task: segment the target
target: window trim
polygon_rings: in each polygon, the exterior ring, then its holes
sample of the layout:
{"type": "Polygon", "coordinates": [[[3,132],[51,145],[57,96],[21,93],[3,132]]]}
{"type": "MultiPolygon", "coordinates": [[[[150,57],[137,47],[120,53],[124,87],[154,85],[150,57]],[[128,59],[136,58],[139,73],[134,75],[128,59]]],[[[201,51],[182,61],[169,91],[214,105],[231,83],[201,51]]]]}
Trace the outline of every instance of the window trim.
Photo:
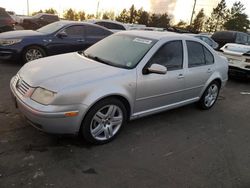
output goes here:
{"type": "Polygon", "coordinates": [[[186,40],[187,56],[187,68],[193,68],[205,66],[212,65],[215,63],[215,59],[213,53],[205,46],[201,43],[196,41],[190,40],[186,40]],[[189,61],[189,57],[188,46],[188,42],[192,42],[197,43],[202,46],[203,56],[204,54],[204,60],[205,64],[199,64],[190,66],[189,61]],[[211,64],[206,62],[205,48],[212,56],[213,58],[213,63],[211,64]]]}
{"type": "Polygon", "coordinates": [[[165,45],[172,42],[181,42],[182,46],[182,68],[178,69],[170,70],[167,69],[167,71],[172,71],[183,70],[184,68],[184,44],[182,39],[178,40],[178,39],[174,40],[171,40],[164,43],[159,46],[161,47],[157,48],[157,49],[153,54],[145,65],[142,70],[143,74],[145,74],[145,71],[148,67],[149,69],[150,62],[158,51],[165,45]]]}

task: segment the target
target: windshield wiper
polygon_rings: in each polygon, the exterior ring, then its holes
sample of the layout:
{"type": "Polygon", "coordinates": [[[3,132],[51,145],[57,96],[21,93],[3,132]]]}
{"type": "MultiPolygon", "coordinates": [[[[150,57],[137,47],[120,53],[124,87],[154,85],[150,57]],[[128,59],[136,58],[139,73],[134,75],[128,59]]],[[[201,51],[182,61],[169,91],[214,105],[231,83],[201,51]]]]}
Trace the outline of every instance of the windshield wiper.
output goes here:
{"type": "Polygon", "coordinates": [[[84,51],[82,54],[86,57],[90,59],[93,59],[94,60],[108,65],[115,66],[114,63],[111,62],[107,60],[105,60],[99,57],[88,54],[87,55],[84,51]]]}

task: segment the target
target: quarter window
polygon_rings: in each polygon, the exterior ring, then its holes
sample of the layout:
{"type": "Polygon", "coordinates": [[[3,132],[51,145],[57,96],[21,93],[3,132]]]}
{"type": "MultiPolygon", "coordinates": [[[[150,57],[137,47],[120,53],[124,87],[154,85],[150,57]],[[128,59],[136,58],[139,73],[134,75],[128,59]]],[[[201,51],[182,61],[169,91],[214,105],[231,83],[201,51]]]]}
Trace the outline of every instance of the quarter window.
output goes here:
{"type": "Polygon", "coordinates": [[[167,67],[168,71],[182,69],[183,65],[183,48],[182,41],[171,41],[162,46],[154,55],[151,59],[150,61],[150,65],[153,64],[159,64],[164,66],[167,67]]]}
{"type": "Polygon", "coordinates": [[[209,64],[213,64],[214,63],[214,59],[213,55],[206,47],[201,44],[197,42],[191,41],[187,41],[188,57],[188,67],[194,67],[201,66],[209,64]]]}
{"type": "Polygon", "coordinates": [[[86,26],[86,31],[85,29],[86,33],[86,36],[105,36],[110,34],[112,33],[104,29],[97,27],[90,26],[86,26]]]}

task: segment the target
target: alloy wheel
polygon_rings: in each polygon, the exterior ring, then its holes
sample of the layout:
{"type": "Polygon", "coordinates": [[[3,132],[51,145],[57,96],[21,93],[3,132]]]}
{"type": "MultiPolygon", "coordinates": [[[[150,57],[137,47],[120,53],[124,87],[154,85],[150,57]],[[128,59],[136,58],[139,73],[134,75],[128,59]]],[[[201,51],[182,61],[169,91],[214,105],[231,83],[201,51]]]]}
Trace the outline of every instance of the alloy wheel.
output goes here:
{"type": "Polygon", "coordinates": [[[207,93],[208,94],[206,94],[204,102],[205,102],[205,106],[209,108],[210,107],[214,104],[216,100],[218,95],[219,89],[217,85],[218,84],[213,84],[208,88],[207,93]]]}
{"type": "Polygon", "coordinates": [[[105,106],[96,112],[91,121],[90,130],[91,134],[96,140],[103,141],[111,139],[119,130],[123,122],[123,118],[124,119],[122,111],[120,107],[116,105],[107,105],[105,106]]]}

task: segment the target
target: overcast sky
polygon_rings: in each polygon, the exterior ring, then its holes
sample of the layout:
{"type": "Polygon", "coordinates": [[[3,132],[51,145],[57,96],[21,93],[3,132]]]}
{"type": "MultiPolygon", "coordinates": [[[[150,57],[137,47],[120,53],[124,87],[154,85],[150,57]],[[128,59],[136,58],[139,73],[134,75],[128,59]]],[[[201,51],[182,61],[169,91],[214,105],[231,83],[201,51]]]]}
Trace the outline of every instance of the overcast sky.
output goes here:
{"type": "MultiPolygon", "coordinates": [[[[189,21],[191,14],[194,0],[99,0],[100,2],[99,11],[110,10],[115,11],[115,13],[119,13],[123,8],[129,8],[133,4],[138,8],[143,7],[145,10],[155,12],[166,12],[172,13],[177,21],[180,20],[189,21]]],[[[37,11],[41,9],[53,8],[57,10],[61,15],[64,10],[71,8],[78,10],[84,10],[88,13],[96,13],[97,5],[98,0],[29,0],[30,8],[30,12],[37,11]]],[[[27,14],[27,0],[0,0],[0,7],[3,7],[9,10],[15,11],[18,14],[27,14]]],[[[198,12],[201,8],[205,9],[208,14],[211,11],[213,7],[217,5],[218,0],[197,0],[196,12],[198,12]]],[[[250,16],[250,0],[240,0],[245,6],[247,8],[245,12],[250,16]]],[[[226,0],[228,7],[231,7],[236,0],[226,0]]]]}

